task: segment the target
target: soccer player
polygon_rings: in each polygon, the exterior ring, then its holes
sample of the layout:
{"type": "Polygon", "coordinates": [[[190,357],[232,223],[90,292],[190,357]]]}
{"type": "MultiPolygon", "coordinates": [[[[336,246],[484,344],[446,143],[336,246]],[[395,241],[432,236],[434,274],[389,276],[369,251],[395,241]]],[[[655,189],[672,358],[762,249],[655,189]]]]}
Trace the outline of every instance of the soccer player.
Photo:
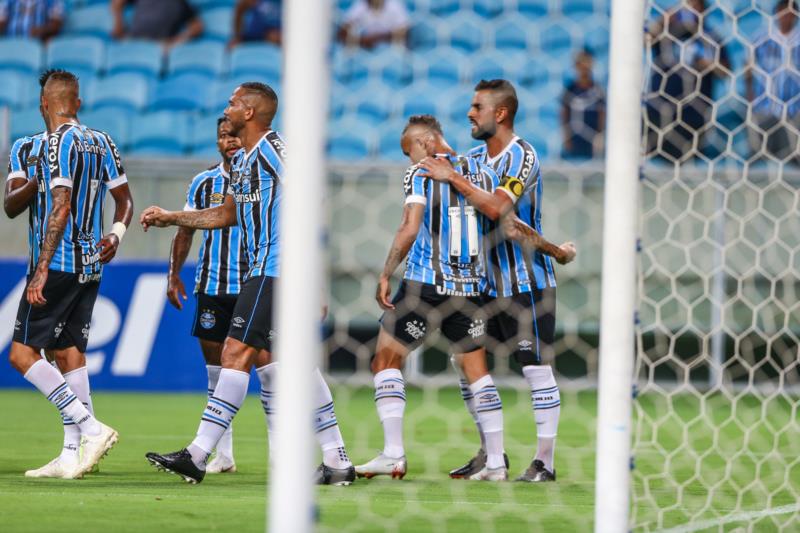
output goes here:
{"type": "MultiPolygon", "coordinates": [[[[502,239],[521,227],[518,222],[506,220],[503,215],[513,212],[541,236],[541,207],[543,187],[538,158],[533,147],[514,133],[514,118],[519,105],[514,87],[506,80],[483,80],[476,85],[468,117],[472,125],[471,133],[473,138],[484,141],[482,145],[471,150],[468,155],[494,168],[500,179],[500,186],[491,194],[478,188],[455,172],[430,172],[429,177],[449,184],[466,197],[470,204],[495,222],[489,232],[494,240],[487,253],[489,294],[494,297],[489,306],[488,342],[495,340],[502,346],[508,347],[518,363],[530,388],[537,430],[537,451],[529,468],[515,480],[530,482],[555,481],[554,452],[560,409],[560,394],[550,365],[542,365],[542,352],[553,343],[555,324],[556,281],[551,256],[563,265],[575,257],[575,247],[571,242],[559,246],[535,245],[533,254],[512,239],[502,239]]],[[[486,461],[485,429],[471,404],[475,401],[462,382],[462,394],[481,434],[482,445],[475,457],[462,467],[451,471],[451,477],[466,477],[482,469],[486,461]]],[[[421,165],[436,168],[436,161],[423,160],[421,165]]]]}
{"type": "MultiPolygon", "coordinates": [[[[144,228],[177,225],[200,229],[212,229],[239,224],[248,256],[248,271],[237,300],[221,357],[222,367],[217,385],[202,416],[196,438],[184,449],[168,454],[147,453],[146,458],[156,467],[181,475],[189,483],[199,483],[205,475],[207,458],[231,423],[246,397],[250,370],[255,362],[261,385],[261,397],[269,428],[273,427],[273,394],[277,365],[271,361],[271,343],[275,333],[272,322],[272,300],[275,282],[279,272],[281,187],[286,147],[281,136],[270,128],[278,106],[277,95],[268,85],[248,81],[236,88],[225,111],[233,135],[239,138],[243,147],[232,159],[230,189],[221,206],[193,211],[168,212],[156,206],[148,207],[139,218],[144,228]]],[[[317,470],[316,482],[320,484],[349,485],[355,478],[355,472],[346,452],[334,410],[332,394],[317,369],[315,394],[318,407],[315,420],[317,439],[322,449],[323,462],[317,470]]],[[[275,434],[271,429],[269,433],[271,441],[275,434]]]]}
{"type": "MultiPolygon", "coordinates": [[[[246,250],[241,244],[241,233],[238,226],[202,231],[202,238],[195,275],[196,311],[191,335],[198,338],[206,364],[208,379],[208,397],[213,396],[221,369],[221,354],[224,340],[227,335],[236,302],[247,266],[246,250]]],[[[184,210],[191,211],[222,205],[230,187],[229,177],[231,158],[241,147],[239,139],[231,134],[231,124],[223,117],[217,120],[217,146],[222,158],[221,162],[194,177],[188,190],[184,210]]],[[[180,272],[191,248],[195,229],[179,226],[173,239],[170,252],[167,297],[171,304],[180,311],[183,306],[181,299],[187,299],[185,288],[180,278],[180,272]]],[[[233,452],[232,425],[225,432],[217,445],[215,458],[206,466],[206,473],[236,472],[236,467],[233,452]]]]}
{"type": "Polygon", "coordinates": [[[4,208],[9,216],[16,216],[29,207],[31,255],[26,290],[19,305],[9,357],[11,365],[20,372],[60,410],[64,425],[65,440],[61,455],[41,468],[26,472],[27,477],[78,478],[89,472],[118,440],[118,433],[93,417],[85,357],[92,312],[99,286],[102,266],[113,258],[132,216],[133,202],[116,147],[108,135],[79,124],[77,115],[80,105],[78,79],[64,70],[50,70],[41,77],[40,107],[48,132],[16,140],[11,155],[4,208]],[[112,193],[116,206],[111,233],[103,234],[103,209],[107,189],[112,193]],[[54,357],[63,375],[39,355],[42,348],[54,357]]]}

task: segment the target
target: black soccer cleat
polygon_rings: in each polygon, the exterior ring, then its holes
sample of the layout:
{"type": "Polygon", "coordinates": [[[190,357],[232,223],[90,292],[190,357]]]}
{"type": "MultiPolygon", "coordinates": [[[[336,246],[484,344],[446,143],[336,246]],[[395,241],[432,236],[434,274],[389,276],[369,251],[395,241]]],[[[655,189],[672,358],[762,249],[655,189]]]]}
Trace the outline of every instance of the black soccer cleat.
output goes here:
{"type": "MultiPolygon", "coordinates": [[[[483,448],[480,448],[474,457],[469,460],[466,464],[449,472],[449,477],[456,479],[467,479],[471,476],[481,471],[486,465],[487,456],[483,448]]],[[[506,469],[509,469],[509,460],[507,455],[505,452],[503,455],[506,469]]]]}
{"type": "Polygon", "coordinates": [[[352,484],[356,477],[355,469],[352,465],[346,468],[340,469],[330,467],[322,463],[319,466],[315,472],[314,482],[318,485],[325,485],[346,486],[352,484]]]}
{"type": "Polygon", "coordinates": [[[554,468],[552,472],[546,469],[544,463],[540,460],[534,459],[529,467],[520,476],[515,479],[515,481],[534,483],[545,482],[552,482],[556,481],[556,472],[554,468]]]}
{"type": "Polygon", "coordinates": [[[185,448],[178,451],[169,453],[163,455],[152,452],[148,452],[145,456],[149,463],[159,470],[176,474],[182,477],[187,483],[194,484],[200,483],[203,479],[205,475],[205,471],[198,468],[193,461],[190,452],[185,448]]]}

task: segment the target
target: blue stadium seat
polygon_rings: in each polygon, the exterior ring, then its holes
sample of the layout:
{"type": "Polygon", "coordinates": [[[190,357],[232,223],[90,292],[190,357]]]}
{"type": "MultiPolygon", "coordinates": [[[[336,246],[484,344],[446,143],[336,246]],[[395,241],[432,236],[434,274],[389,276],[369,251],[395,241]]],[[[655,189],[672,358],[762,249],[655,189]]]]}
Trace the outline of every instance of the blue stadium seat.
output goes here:
{"type": "Polygon", "coordinates": [[[370,72],[370,62],[371,52],[365,50],[354,48],[338,49],[334,56],[332,66],[333,76],[335,80],[351,87],[358,87],[362,86],[367,82],[370,72]]]}
{"type": "Polygon", "coordinates": [[[48,43],[46,53],[47,59],[45,64],[49,67],[64,68],[83,76],[89,73],[97,73],[103,69],[105,62],[105,42],[101,39],[94,37],[55,37],[48,43]]]}
{"type": "Polygon", "coordinates": [[[768,26],[768,20],[763,13],[756,10],[751,10],[741,15],[736,21],[736,25],[737,33],[751,43],[755,41],[761,34],[767,30],[768,26]]]}
{"type": "MultiPolygon", "coordinates": [[[[599,15],[587,20],[584,26],[583,39],[584,46],[590,48],[594,54],[598,55],[603,54],[607,55],[609,48],[610,41],[609,24],[608,18],[599,15]]],[[[578,46],[581,43],[573,43],[578,46]]]]}
{"type": "Polygon", "coordinates": [[[553,80],[549,69],[548,68],[549,65],[546,56],[538,55],[529,59],[521,70],[517,79],[521,85],[531,88],[540,87],[552,82],[561,81],[559,80],[553,80]]]}
{"type": "Polygon", "coordinates": [[[414,81],[426,81],[431,84],[448,87],[462,83],[467,77],[468,58],[463,52],[444,46],[423,54],[415,54],[413,59],[414,81]]]}
{"type": "Polygon", "coordinates": [[[108,50],[105,70],[108,75],[124,72],[139,72],[154,78],[158,77],[162,71],[163,57],[161,46],[156,43],[148,41],[130,40],[110,44],[108,50]]]}
{"type": "Polygon", "coordinates": [[[362,123],[350,117],[346,117],[341,120],[333,122],[329,127],[329,131],[327,145],[327,153],[329,158],[336,160],[360,160],[365,159],[371,155],[370,139],[373,137],[371,129],[367,127],[362,123]]]}
{"type": "Polygon", "coordinates": [[[389,121],[379,126],[376,133],[378,141],[377,152],[377,157],[383,160],[410,163],[409,159],[403,154],[400,145],[400,141],[401,133],[406,123],[405,120],[398,119],[389,121]]]}
{"type": "Polygon", "coordinates": [[[453,47],[471,53],[476,51],[483,47],[486,42],[487,24],[474,14],[467,12],[463,13],[457,13],[445,19],[449,43],[453,47]]]}
{"type": "Polygon", "coordinates": [[[469,123],[467,117],[467,112],[469,111],[474,94],[473,85],[461,85],[463,86],[453,88],[442,94],[443,108],[441,119],[451,124],[457,124],[461,128],[469,128],[469,123]]]}
{"type": "Polygon", "coordinates": [[[572,20],[577,20],[591,16],[595,13],[595,6],[593,0],[561,0],[561,13],[572,20]]]}
{"type": "Polygon", "coordinates": [[[150,103],[150,108],[155,111],[162,110],[199,110],[207,107],[211,96],[212,85],[205,76],[198,74],[180,74],[166,79],[158,83],[153,98],[150,103]]]}
{"type": "Polygon", "coordinates": [[[243,75],[224,79],[218,80],[209,84],[209,98],[206,103],[204,109],[216,113],[221,113],[227,106],[229,98],[237,86],[245,82],[252,81],[257,81],[265,83],[273,88],[276,92],[280,93],[280,80],[274,80],[261,77],[255,77],[252,75],[243,75]]]}
{"type": "Polygon", "coordinates": [[[428,12],[438,16],[446,16],[457,12],[462,9],[461,0],[428,0],[428,12]]]}
{"type": "Polygon", "coordinates": [[[105,110],[90,111],[81,113],[80,118],[81,122],[92,128],[108,133],[112,137],[119,150],[125,150],[128,144],[128,125],[134,113],[119,109],[112,113],[105,110]]]}
{"type": "Polygon", "coordinates": [[[233,8],[224,6],[201,11],[201,16],[204,26],[203,39],[207,39],[225,43],[230,40],[232,35],[233,17],[233,8]]]}
{"type": "Polygon", "coordinates": [[[562,19],[562,20],[553,19],[552,21],[542,27],[539,33],[539,49],[543,52],[552,55],[556,52],[567,49],[572,49],[573,45],[573,36],[568,23],[562,19]]]}
{"type": "Polygon", "coordinates": [[[234,48],[230,55],[230,72],[232,76],[250,74],[267,77],[271,79],[279,79],[282,71],[282,56],[280,48],[272,44],[250,43],[245,43],[234,48]]]}
{"type": "Polygon", "coordinates": [[[375,125],[384,122],[391,114],[393,110],[393,105],[397,97],[396,92],[389,89],[380,83],[376,82],[370,82],[370,83],[353,92],[349,96],[350,103],[349,107],[358,120],[367,125],[375,125]]]}
{"type": "Polygon", "coordinates": [[[488,80],[501,78],[516,81],[516,78],[522,74],[522,68],[525,62],[526,54],[521,51],[503,51],[490,49],[473,55],[470,61],[472,68],[470,75],[472,83],[476,83],[482,79],[488,80]]]}
{"type": "Polygon", "coordinates": [[[226,60],[225,45],[219,42],[211,41],[194,41],[173,48],[169,54],[167,71],[169,75],[176,75],[189,73],[196,74],[201,74],[211,78],[219,77],[225,70],[226,60]]]}
{"type": "Polygon", "coordinates": [[[105,39],[109,39],[113,24],[113,20],[108,3],[102,4],[89,5],[85,7],[81,7],[71,10],[67,14],[64,34],[78,36],[90,36],[105,39]]]}
{"type": "Polygon", "coordinates": [[[428,114],[439,116],[444,110],[444,105],[442,101],[442,94],[438,87],[423,83],[418,83],[411,86],[401,93],[398,104],[398,110],[400,118],[407,119],[410,115],[428,114]]]}
{"type": "Polygon", "coordinates": [[[508,16],[497,20],[493,25],[493,43],[496,48],[502,50],[526,50],[529,46],[529,35],[534,35],[538,33],[537,28],[532,28],[530,21],[521,20],[516,16],[508,16]]]}
{"type": "Polygon", "coordinates": [[[417,20],[412,23],[409,34],[409,46],[413,49],[419,51],[423,51],[432,49],[438,46],[440,41],[440,29],[441,23],[428,20],[417,20]]]}
{"type": "Polygon", "coordinates": [[[402,87],[408,85],[412,80],[412,76],[411,55],[405,47],[387,46],[375,49],[367,60],[370,74],[373,79],[381,79],[388,87],[402,87]]]}
{"type": "Polygon", "coordinates": [[[95,80],[91,89],[87,91],[88,97],[83,97],[88,107],[94,110],[106,107],[126,110],[132,112],[144,110],[147,105],[150,93],[150,85],[145,75],[127,72],[118,74],[95,80]]]}
{"type": "Polygon", "coordinates": [[[10,72],[4,76],[3,81],[0,85],[0,107],[6,106],[14,108],[21,108],[24,100],[23,95],[26,86],[24,76],[18,73],[10,72]]]}
{"type": "Polygon", "coordinates": [[[184,154],[187,150],[190,137],[190,116],[184,112],[159,111],[157,112],[133,116],[130,127],[129,148],[131,154],[138,155],[172,156],[184,154]]]}
{"type": "Polygon", "coordinates": [[[24,136],[29,136],[41,132],[45,130],[45,126],[41,115],[38,106],[14,111],[10,114],[10,136],[12,142],[18,138],[24,136]]]}
{"type": "Polygon", "coordinates": [[[217,139],[217,121],[220,115],[211,113],[203,116],[195,120],[192,128],[190,144],[190,151],[195,155],[214,155],[219,157],[219,154],[216,143],[217,139]]]}
{"type": "Polygon", "coordinates": [[[476,14],[484,18],[493,18],[499,16],[506,8],[502,0],[473,0],[473,8],[476,14]]]}
{"type": "Polygon", "coordinates": [[[549,0],[517,0],[517,11],[521,14],[529,18],[540,18],[546,16],[549,10],[549,0]]]}
{"type": "Polygon", "coordinates": [[[42,71],[43,61],[43,46],[37,41],[28,39],[16,38],[8,38],[6,39],[0,39],[0,67],[4,70],[14,70],[26,73],[34,74],[42,71]]]}

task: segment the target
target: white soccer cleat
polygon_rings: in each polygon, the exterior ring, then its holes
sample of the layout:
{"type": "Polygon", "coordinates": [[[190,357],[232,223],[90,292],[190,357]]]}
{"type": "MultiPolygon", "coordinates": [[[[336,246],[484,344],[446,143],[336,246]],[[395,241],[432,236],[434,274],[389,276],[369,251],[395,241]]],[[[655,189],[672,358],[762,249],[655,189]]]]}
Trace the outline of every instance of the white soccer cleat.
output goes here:
{"type": "Polygon", "coordinates": [[[112,428],[98,421],[101,427],[100,433],[95,436],[91,436],[83,435],[81,441],[82,451],[79,466],[81,474],[90,472],[94,467],[108,452],[118,441],[118,433],[112,428]]]}
{"type": "Polygon", "coordinates": [[[358,477],[365,477],[368,479],[378,475],[389,475],[394,479],[401,479],[405,476],[407,469],[407,464],[405,455],[399,458],[392,458],[385,456],[382,452],[379,455],[367,463],[361,465],[355,466],[355,470],[358,477]]]}
{"type": "Polygon", "coordinates": [[[468,478],[471,480],[482,481],[508,481],[508,469],[504,467],[492,468],[485,467],[468,478]]]}
{"type": "Polygon", "coordinates": [[[25,477],[32,478],[47,478],[76,479],[81,478],[83,473],[80,469],[80,464],[68,465],[61,462],[60,457],[57,457],[45,465],[37,469],[25,471],[25,477]]]}
{"type": "Polygon", "coordinates": [[[233,473],[237,471],[235,463],[232,458],[222,455],[217,455],[206,465],[206,474],[227,473],[233,473]]]}

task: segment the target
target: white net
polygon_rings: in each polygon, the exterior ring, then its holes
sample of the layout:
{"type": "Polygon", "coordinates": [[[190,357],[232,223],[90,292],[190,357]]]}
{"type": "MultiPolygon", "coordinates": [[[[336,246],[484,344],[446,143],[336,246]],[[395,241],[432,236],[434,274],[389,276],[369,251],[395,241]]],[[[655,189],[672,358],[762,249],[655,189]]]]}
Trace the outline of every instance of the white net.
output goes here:
{"type": "Polygon", "coordinates": [[[672,528],[679,531],[796,531],[800,522],[800,453],[798,346],[800,311],[797,303],[799,251],[797,106],[800,48],[795,8],[773,1],[652,2],[647,39],[647,64],[643,105],[646,159],[641,181],[639,298],[633,478],[633,528],[648,531],[672,528]]]}

